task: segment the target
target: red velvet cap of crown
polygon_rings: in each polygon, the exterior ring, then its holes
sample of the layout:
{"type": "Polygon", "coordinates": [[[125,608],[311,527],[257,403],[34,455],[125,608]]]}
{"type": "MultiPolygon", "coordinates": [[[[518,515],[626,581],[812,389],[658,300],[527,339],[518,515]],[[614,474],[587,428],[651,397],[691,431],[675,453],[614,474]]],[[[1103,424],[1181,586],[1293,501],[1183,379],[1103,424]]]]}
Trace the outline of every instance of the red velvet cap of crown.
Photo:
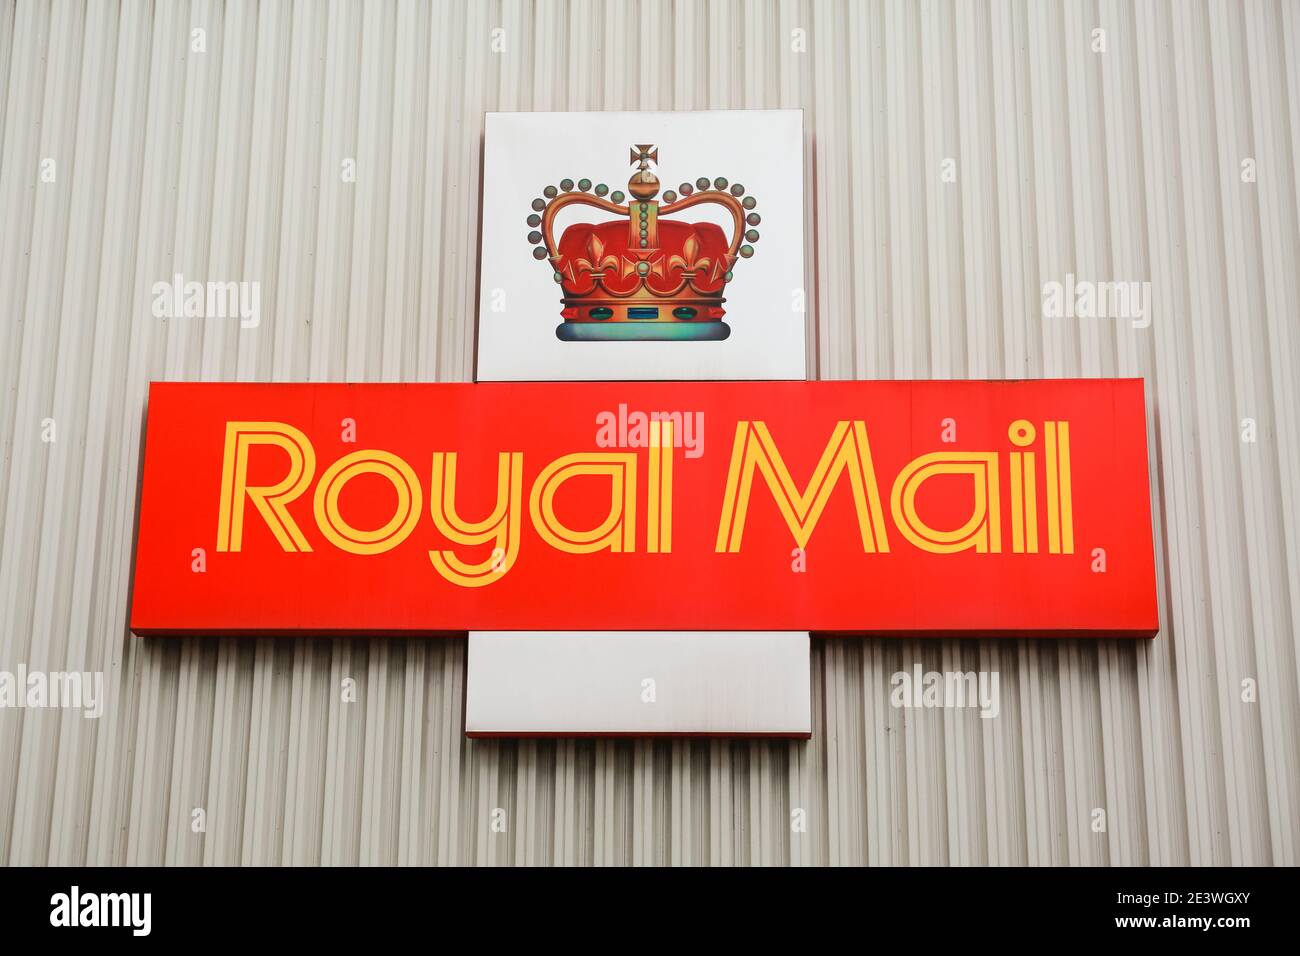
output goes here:
{"type": "Polygon", "coordinates": [[[565,228],[558,246],[558,261],[554,263],[566,296],[585,296],[595,291],[598,275],[606,291],[616,296],[633,293],[643,282],[636,268],[638,261],[648,262],[650,268],[644,279],[645,288],[653,295],[670,296],[680,291],[687,279],[692,277],[695,290],[702,294],[720,294],[727,280],[729,243],[724,231],[718,225],[708,222],[689,223],[660,219],[657,224],[658,248],[633,248],[628,245],[628,222],[617,220],[598,224],[578,223],[565,228]]]}

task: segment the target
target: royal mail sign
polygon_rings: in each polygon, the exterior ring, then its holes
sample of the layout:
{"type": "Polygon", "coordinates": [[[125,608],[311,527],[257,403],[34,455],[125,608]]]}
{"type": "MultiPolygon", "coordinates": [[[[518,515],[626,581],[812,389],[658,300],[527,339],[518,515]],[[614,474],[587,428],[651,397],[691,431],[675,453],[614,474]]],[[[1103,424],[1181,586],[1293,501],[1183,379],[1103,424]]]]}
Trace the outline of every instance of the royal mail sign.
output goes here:
{"type": "Polygon", "coordinates": [[[479,629],[799,630],[946,636],[1031,635],[1154,636],[1158,625],[1142,382],[1134,380],[725,383],[323,384],[154,383],[150,395],[132,621],[136,633],[422,633],[479,629]]]}

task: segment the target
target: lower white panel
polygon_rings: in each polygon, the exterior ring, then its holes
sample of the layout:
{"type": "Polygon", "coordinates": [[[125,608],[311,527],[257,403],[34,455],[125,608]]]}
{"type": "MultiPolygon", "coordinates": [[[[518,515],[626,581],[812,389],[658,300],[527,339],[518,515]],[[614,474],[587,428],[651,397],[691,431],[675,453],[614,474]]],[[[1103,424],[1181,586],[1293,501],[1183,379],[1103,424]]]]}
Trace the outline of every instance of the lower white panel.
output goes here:
{"type": "Polygon", "coordinates": [[[513,735],[624,735],[809,736],[811,732],[810,646],[808,632],[577,632],[469,632],[465,732],[470,736],[513,735]]]}

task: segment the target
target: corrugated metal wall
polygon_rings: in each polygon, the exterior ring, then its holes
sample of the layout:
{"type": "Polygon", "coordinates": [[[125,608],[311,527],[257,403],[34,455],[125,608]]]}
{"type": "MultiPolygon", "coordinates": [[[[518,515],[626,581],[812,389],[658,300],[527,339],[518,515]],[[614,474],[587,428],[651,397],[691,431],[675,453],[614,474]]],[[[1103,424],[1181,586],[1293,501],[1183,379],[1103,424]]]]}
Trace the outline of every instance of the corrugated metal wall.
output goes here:
{"type": "Polygon", "coordinates": [[[0,668],[104,669],[109,697],[102,720],[51,710],[0,710],[0,861],[16,863],[1300,863],[1300,627],[1300,300],[1296,182],[1300,172],[1300,4],[1293,2],[634,2],[91,2],[0,2],[0,449],[0,668]],[[125,629],[145,393],[149,379],[465,380],[472,372],[481,127],[484,110],[780,107],[806,110],[811,324],[817,375],[827,378],[1142,375],[1147,381],[1163,632],[1154,643],[826,640],[814,649],[815,731],[812,742],[467,742],[461,734],[464,640],[136,640],[125,629]],[[888,677],[920,660],[927,669],[997,669],[1002,681],[1002,715],[892,709],[888,677]],[[262,282],[262,326],[154,319],[150,287],[174,275],[262,282]],[[1151,280],[1154,322],[1145,330],[1125,322],[1042,319],[1041,285],[1070,273],[1089,280],[1151,280]],[[340,703],[339,683],[355,677],[360,702],[340,703]],[[495,807],[507,810],[505,833],[490,830],[495,807]],[[206,810],[206,832],[191,831],[193,808],[206,810]],[[807,832],[791,832],[794,808],[806,811],[807,832]],[[356,159],[356,183],[341,180],[344,159],[356,159]],[[1245,678],[1257,681],[1258,700],[1242,701],[1245,678]]]}

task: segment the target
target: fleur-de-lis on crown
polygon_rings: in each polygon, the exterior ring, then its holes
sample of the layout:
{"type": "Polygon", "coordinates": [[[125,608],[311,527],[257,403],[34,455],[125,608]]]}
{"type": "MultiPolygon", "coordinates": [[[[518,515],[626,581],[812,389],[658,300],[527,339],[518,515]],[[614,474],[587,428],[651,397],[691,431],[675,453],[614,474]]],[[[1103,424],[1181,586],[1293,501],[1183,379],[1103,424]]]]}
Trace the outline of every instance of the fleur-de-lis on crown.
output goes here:
{"type": "Polygon", "coordinates": [[[681,255],[673,254],[668,261],[669,268],[681,268],[685,271],[690,272],[708,271],[712,261],[707,257],[698,257],[700,243],[693,231],[683,244],[681,255]]]}
{"type": "Polygon", "coordinates": [[[590,258],[581,258],[575,259],[574,264],[579,269],[595,273],[601,273],[618,267],[618,257],[612,254],[606,255],[604,243],[593,233],[587,244],[587,250],[590,258]]]}

